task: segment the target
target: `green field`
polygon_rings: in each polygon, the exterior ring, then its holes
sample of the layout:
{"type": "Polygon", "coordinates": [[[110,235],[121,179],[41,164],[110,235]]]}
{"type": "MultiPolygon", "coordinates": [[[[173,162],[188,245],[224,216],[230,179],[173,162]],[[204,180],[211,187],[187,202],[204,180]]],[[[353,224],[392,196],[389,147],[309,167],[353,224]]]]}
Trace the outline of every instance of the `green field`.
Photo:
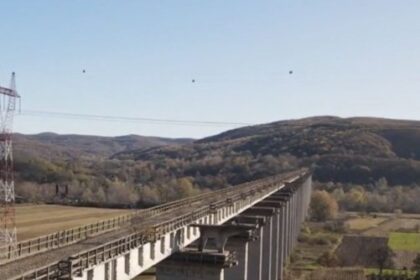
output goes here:
{"type": "Polygon", "coordinates": [[[389,247],[393,250],[400,250],[416,252],[420,252],[420,234],[416,233],[408,233],[392,232],[389,236],[389,247]]]}
{"type": "MultiPolygon", "coordinates": [[[[416,274],[416,272],[411,270],[393,269],[383,269],[383,273],[392,275],[393,274],[405,274],[409,277],[414,277],[416,274]]],[[[378,268],[365,268],[364,270],[366,275],[371,275],[373,274],[378,275],[380,271],[378,268]]]]}

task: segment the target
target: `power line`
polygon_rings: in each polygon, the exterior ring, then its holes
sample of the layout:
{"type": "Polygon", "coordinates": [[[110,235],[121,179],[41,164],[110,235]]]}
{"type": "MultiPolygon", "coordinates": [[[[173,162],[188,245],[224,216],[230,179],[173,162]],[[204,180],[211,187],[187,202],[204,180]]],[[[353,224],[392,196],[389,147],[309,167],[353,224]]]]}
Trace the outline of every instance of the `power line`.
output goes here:
{"type": "Polygon", "coordinates": [[[128,122],[143,123],[163,125],[173,125],[196,126],[233,127],[255,125],[251,123],[237,122],[206,121],[185,120],[171,119],[163,119],[153,118],[137,117],[121,116],[101,115],[85,114],[73,113],[61,112],[45,111],[29,110],[25,110],[21,112],[21,116],[29,116],[53,118],[75,119],[91,121],[98,121],[121,122],[128,122]]]}
{"type": "MultiPolygon", "coordinates": [[[[155,125],[169,125],[184,126],[207,127],[238,127],[256,125],[256,123],[236,122],[206,121],[185,120],[171,119],[147,118],[141,117],[118,116],[85,114],[61,112],[29,110],[24,110],[15,116],[31,116],[45,118],[50,118],[73,119],[88,121],[118,122],[143,123],[155,125]]],[[[385,129],[401,130],[410,129],[416,129],[420,128],[420,121],[400,120],[395,120],[389,119],[389,121],[394,121],[397,123],[386,124],[387,119],[384,119],[372,117],[365,117],[369,120],[375,121],[375,119],[379,122],[385,122],[385,124],[378,124],[372,123],[357,123],[357,117],[354,123],[351,122],[346,124],[359,125],[361,129],[376,129],[380,128],[385,129]],[[398,122],[402,122],[399,125],[398,122]]],[[[307,128],[313,125],[315,126],[324,124],[322,123],[294,123],[285,121],[284,123],[285,127],[294,128],[307,128]]]]}

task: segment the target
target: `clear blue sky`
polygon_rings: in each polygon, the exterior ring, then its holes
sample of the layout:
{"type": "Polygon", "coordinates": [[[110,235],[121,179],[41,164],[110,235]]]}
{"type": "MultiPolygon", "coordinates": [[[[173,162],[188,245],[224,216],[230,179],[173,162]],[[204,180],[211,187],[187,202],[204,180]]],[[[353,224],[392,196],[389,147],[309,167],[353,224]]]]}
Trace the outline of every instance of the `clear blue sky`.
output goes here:
{"type": "MultiPolygon", "coordinates": [[[[341,1],[334,0],[280,1],[211,0],[121,1],[90,0],[54,1],[0,0],[0,84],[7,84],[11,71],[16,71],[18,91],[22,96],[22,110],[35,110],[91,114],[156,118],[259,123],[318,115],[359,116],[374,116],[420,120],[420,0],[363,0],[341,1]]],[[[177,137],[200,137],[220,132],[230,127],[154,125],[147,123],[102,122],[28,116],[23,114],[16,118],[15,129],[25,133],[48,132],[108,135],[138,134],[177,137]]]]}

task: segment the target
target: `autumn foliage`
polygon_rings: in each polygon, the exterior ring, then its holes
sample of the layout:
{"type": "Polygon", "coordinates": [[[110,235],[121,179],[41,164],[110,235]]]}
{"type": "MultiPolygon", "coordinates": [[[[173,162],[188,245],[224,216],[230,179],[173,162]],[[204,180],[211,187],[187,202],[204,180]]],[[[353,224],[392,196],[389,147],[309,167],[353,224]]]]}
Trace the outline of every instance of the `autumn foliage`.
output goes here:
{"type": "Polygon", "coordinates": [[[326,191],[318,190],[313,192],[311,204],[311,218],[316,221],[324,221],[335,218],[338,212],[338,205],[335,199],[326,191]]]}

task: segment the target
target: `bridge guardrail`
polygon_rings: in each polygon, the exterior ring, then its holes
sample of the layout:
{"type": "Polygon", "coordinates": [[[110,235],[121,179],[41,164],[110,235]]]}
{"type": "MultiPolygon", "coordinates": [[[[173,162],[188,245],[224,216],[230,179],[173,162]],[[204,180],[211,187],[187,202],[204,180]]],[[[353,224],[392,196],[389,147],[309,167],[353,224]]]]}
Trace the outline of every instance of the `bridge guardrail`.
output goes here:
{"type": "MultiPolygon", "coordinates": [[[[132,217],[145,213],[150,219],[150,214],[155,215],[159,213],[165,212],[181,205],[187,205],[195,201],[208,197],[222,196],[220,200],[216,199],[207,205],[203,206],[191,213],[154,225],[150,228],[104,244],[73,256],[69,259],[71,264],[69,269],[71,273],[85,269],[90,266],[122,254],[130,249],[135,248],[146,242],[151,242],[157,240],[163,234],[172,231],[207,215],[214,210],[212,207],[218,209],[227,203],[226,198],[229,197],[235,202],[253,195],[256,199],[264,195],[261,191],[265,189],[271,189],[281,181],[283,182],[306,173],[300,170],[286,174],[278,175],[225,188],[217,191],[206,193],[172,202],[159,206],[147,209],[140,210],[128,215],[129,219],[125,223],[130,222],[132,217]]],[[[59,266],[56,264],[52,265],[28,272],[21,276],[12,280],[33,279],[50,279],[46,275],[58,275],[59,266]],[[36,274],[35,278],[31,277],[36,274]]]]}
{"type": "Polygon", "coordinates": [[[47,251],[52,249],[70,245],[85,239],[117,229],[130,224],[130,221],[135,217],[139,217],[143,216],[148,217],[154,216],[177,207],[189,201],[201,199],[211,193],[204,193],[196,196],[175,201],[156,206],[149,208],[137,210],[132,213],[104,220],[94,223],[64,230],[45,235],[39,237],[18,242],[16,247],[9,246],[7,247],[0,247],[0,265],[19,259],[47,251]]]}
{"type": "Polygon", "coordinates": [[[123,216],[119,216],[114,218],[83,226],[73,228],[45,235],[39,237],[18,242],[15,248],[11,246],[0,248],[0,264],[2,264],[18,259],[46,251],[51,249],[60,247],[74,243],[92,236],[116,229],[127,223],[132,217],[125,215],[123,216]]]}

